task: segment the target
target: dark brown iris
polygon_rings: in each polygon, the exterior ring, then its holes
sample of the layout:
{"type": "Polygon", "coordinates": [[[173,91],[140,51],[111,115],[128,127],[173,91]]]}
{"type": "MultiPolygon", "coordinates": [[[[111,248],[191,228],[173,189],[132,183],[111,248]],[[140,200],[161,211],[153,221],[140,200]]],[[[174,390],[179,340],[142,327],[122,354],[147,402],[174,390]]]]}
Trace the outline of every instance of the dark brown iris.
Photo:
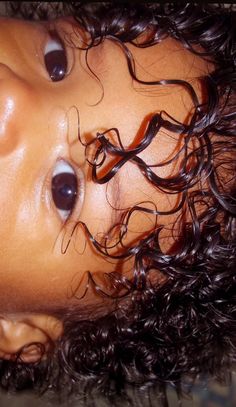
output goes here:
{"type": "Polygon", "coordinates": [[[67,60],[65,50],[61,49],[63,50],[58,50],[52,51],[47,53],[44,58],[45,60],[45,65],[49,75],[52,81],[58,81],[62,80],[65,76],[67,72],[67,60]]]}
{"type": "Polygon", "coordinates": [[[60,173],[52,178],[52,195],[55,206],[59,209],[64,210],[72,210],[75,204],[77,195],[78,187],[77,178],[74,174],[70,173],[60,173]]]}

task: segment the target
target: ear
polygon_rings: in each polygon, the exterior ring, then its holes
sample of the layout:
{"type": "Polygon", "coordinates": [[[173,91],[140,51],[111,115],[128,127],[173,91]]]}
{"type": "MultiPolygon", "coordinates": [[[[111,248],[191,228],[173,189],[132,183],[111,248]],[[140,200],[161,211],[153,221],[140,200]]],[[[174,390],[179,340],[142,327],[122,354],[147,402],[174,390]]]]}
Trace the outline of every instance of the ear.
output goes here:
{"type": "Polygon", "coordinates": [[[54,317],[43,314],[12,314],[0,318],[0,359],[15,360],[18,355],[19,355],[21,361],[27,363],[34,363],[39,361],[53,346],[55,341],[59,339],[63,331],[63,325],[61,321],[54,317]]]}

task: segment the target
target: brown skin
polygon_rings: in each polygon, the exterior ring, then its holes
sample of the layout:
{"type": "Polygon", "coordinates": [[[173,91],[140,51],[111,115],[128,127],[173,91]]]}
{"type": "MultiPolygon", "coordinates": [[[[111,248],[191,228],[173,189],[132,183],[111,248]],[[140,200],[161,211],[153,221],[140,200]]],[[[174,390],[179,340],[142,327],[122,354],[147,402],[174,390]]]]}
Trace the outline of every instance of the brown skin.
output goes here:
{"type": "MultiPolygon", "coordinates": [[[[160,192],[154,191],[134,165],[129,163],[123,167],[118,176],[107,185],[97,185],[91,179],[91,167],[86,163],[84,148],[77,140],[78,118],[74,105],[79,113],[81,139],[86,142],[95,137],[97,132],[115,127],[119,129],[123,145],[127,148],[136,144],[140,136],[140,125],[144,129],[150,114],[165,110],[179,121],[189,121],[193,104],[187,92],[179,86],[149,87],[135,83],[131,79],[123,52],[118,45],[108,40],[89,52],[89,64],[102,83],[97,81],[89,72],[85,62],[85,52],[67,46],[69,70],[68,76],[60,82],[51,82],[44,64],[44,49],[49,39],[48,24],[2,19],[0,26],[0,162],[1,184],[0,204],[1,210],[0,239],[0,300],[2,336],[0,340],[0,356],[7,358],[27,343],[36,342],[46,343],[48,338],[53,341],[61,335],[63,328],[61,322],[52,316],[51,309],[58,307],[79,306],[107,307],[106,303],[90,288],[84,299],[78,300],[86,286],[87,270],[97,275],[115,270],[116,264],[112,265],[89,244],[82,228],[78,230],[64,255],[61,250],[77,220],[84,222],[95,237],[99,240],[119,218],[120,212],[112,209],[112,205],[121,209],[128,208],[140,202],[150,200],[155,202],[159,210],[168,210],[176,204],[176,196],[171,199],[160,192]],[[54,204],[51,194],[51,178],[56,162],[61,159],[73,166],[80,180],[79,196],[71,218],[65,225],[54,204]]],[[[143,80],[174,79],[184,79],[192,83],[201,101],[201,89],[197,78],[203,75],[209,68],[205,62],[184,49],[174,40],[168,39],[159,45],[143,50],[129,46],[137,63],[137,76],[143,80]]],[[[165,131],[140,155],[150,163],[163,161],[173,155],[178,145],[178,137],[165,131]]],[[[129,244],[154,226],[154,218],[142,215],[135,215],[126,240],[129,244]]],[[[62,37],[64,32],[72,33],[71,21],[59,20],[54,24],[62,37]]],[[[178,172],[178,167],[169,166],[168,169],[158,169],[157,173],[163,177],[178,172]]],[[[124,273],[129,273],[133,263],[132,259],[121,266],[124,273]]],[[[163,249],[168,250],[168,231],[163,236],[163,249]]],[[[166,225],[173,223],[174,217],[165,217],[166,225]]],[[[80,40],[73,34],[75,45],[80,40]]]]}

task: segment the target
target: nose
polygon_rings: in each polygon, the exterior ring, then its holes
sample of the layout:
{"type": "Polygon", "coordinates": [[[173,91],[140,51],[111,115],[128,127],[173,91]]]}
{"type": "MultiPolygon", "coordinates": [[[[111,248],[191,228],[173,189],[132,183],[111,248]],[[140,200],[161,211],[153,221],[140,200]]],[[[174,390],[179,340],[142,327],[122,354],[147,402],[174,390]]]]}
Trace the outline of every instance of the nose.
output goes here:
{"type": "Polygon", "coordinates": [[[4,64],[0,64],[0,154],[2,155],[9,154],[18,144],[20,135],[24,125],[32,115],[32,111],[35,107],[36,102],[34,92],[30,84],[16,73],[8,66],[4,64]]]}
{"type": "Polygon", "coordinates": [[[0,358],[8,360],[13,359],[20,353],[21,360],[27,363],[31,363],[40,360],[44,353],[44,351],[48,350],[47,342],[47,338],[44,332],[36,328],[28,326],[27,324],[3,319],[5,320],[1,320],[0,327],[0,358]]]}

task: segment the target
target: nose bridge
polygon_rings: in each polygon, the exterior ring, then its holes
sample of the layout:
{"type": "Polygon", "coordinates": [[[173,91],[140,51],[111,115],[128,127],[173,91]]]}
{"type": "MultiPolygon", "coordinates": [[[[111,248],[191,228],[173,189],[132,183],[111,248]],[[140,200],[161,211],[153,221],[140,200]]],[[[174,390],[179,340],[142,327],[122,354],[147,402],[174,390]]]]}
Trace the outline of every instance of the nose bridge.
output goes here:
{"type": "Polygon", "coordinates": [[[0,64],[0,155],[8,154],[15,148],[19,141],[20,130],[27,119],[31,118],[33,106],[35,106],[34,101],[34,92],[30,84],[25,79],[21,77],[5,64],[0,64]]]}

